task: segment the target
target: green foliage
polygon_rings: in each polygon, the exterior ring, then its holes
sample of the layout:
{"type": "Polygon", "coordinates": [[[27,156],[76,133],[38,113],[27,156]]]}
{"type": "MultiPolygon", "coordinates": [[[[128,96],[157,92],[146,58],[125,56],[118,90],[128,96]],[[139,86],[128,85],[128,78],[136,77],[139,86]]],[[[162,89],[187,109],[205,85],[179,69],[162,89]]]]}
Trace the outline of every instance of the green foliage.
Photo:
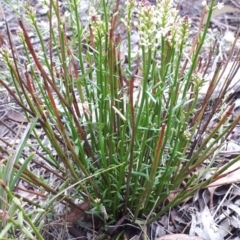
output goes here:
{"type": "MultiPolygon", "coordinates": [[[[48,157],[48,161],[62,177],[62,187],[56,190],[44,180],[33,174],[31,176],[21,173],[21,178],[30,181],[33,185],[42,187],[46,192],[51,193],[44,207],[46,212],[54,202],[60,199],[67,204],[74,205],[74,197],[64,195],[66,189],[76,189],[73,195],[84,201],[90,201],[91,205],[90,213],[98,215],[105,225],[117,222],[123,215],[134,224],[140,218],[148,225],[170,209],[186,199],[199,189],[205,186],[222,172],[218,171],[207,181],[202,178],[203,174],[192,174],[206,159],[210,159],[222,145],[222,141],[236,124],[238,118],[222,131],[218,131],[227,120],[229,111],[223,114],[221,121],[203,140],[201,144],[197,146],[197,134],[201,128],[203,116],[210,96],[205,97],[200,109],[196,109],[202,80],[196,71],[198,58],[206,35],[214,2],[209,6],[207,23],[204,27],[200,25],[198,35],[193,39],[189,38],[190,19],[179,17],[170,1],[162,1],[155,6],[140,4],[138,8],[138,17],[139,21],[136,25],[140,33],[138,54],[132,55],[131,35],[133,26],[132,19],[134,1],[128,1],[126,19],[122,20],[127,33],[127,46],[128,64],[124,64],[121,58],[121,40],[115,32],[118,14],[118,3],[115,10],[109,9],[103,0],[99,13],[91,8],[89,14],[89,26],[82,26],[79,17],[77,0],[68,0],[68,6],[71,16],[65,21],[61,18],[57,2],[52,1],[49,13],[50,40],[47,47],[44,43],[43,32],[39,29],[34,12],[28,7],[27,16],[41,43],[42,52],[36,53],[22,21],[18,22],[21,29],[19,36],[22,41],[27,59],[23,67],[15,54],[2,51],[2,56],[6,62],[17,93],[11,90],[4,81],[0,80],[1,84],[7,89],[24,111],[28,119],[36,117],[59,159],[46,147],[35,131],[33,133],[48,157]],[[65,22],[72,27],[72,36],[69,41],[65,35],[65,22]],[[57,26],[51,28],[54,20],[57,26]],[[26,74],[20,73],[23,68],[26,74]],[[140,85],[135,89],[137,81],[140,85]]],[[[24,227],[19,229],[30,238],[24,227]]],[[[211,168],[213,161],[209,162],[206,171],[211,168]]],[[[225,169],[239,159],[235,158],[225,169]]],[[[8,184],[2,175],[3,185],[8,184]]],[[[34,234],[40,234],[33,226],[34,234]]],[[[14,173],[12,179],[20,177],[14,173]]],[[[19,208],[21,215],[25,211],[19,208]]],[[[19,227],[12,219],[14,226],[19,227]]]]}

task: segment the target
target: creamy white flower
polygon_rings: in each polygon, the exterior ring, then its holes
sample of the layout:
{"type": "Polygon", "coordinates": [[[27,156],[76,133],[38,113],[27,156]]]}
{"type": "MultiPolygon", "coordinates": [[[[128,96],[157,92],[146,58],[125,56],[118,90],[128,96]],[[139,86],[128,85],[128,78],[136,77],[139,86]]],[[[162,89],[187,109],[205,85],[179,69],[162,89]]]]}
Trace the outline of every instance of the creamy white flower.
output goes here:
{"type": "Polygon", "coordinates": [[[136,0],[127,0],[125,3],[127,11],[126,11],[127,13],[125,19],[122,20],[123,23],[126,27],[129,32],[131,31],[131,23],[133,12],[134,7],[136,6],[136,0]]]}
{"type": "Polygon", "coordinates": [[[95,201],[96,204],[98,204],[102,201],[98,198],[96,198],[95,201]]]}
{"type": "MultiPolygon", "coordinates": [[[[93,33],[95,42],[96,41],[105,39],[104,38],[105,33],[106,35],[106,29],[105,22],[102,20],[100,15],[99,15],[94,7],[90,7],[89,10],[89,22],[91,26],[93,33]]],[[[110,27],[109,24],[108,27],[110,27]]]]}
{"type": "Polygon", "coordinates": [[[202,5],[205,6],[207,5],[207,1],[205,0],[206,1],[202,1],[202,5]]]}
{"type": "Polygon", "coordinates": [[[217,6],[218,7],[216,8],[221,9],[224,7],[224,3],[219,3],[218,1],[217,6]]]}

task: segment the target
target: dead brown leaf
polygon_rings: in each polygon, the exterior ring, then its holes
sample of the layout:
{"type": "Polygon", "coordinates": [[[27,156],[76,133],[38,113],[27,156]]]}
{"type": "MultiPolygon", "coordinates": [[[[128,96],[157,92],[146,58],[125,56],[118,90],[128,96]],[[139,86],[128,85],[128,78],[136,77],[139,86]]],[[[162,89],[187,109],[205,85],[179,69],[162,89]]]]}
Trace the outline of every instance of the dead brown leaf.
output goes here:
{"type": "Polygon", "coordinates": [[[9,119],[16,122],[21,123],[26,123],[28,122],[25,116],[22,114],[18,112],[14,111],[10,111],[7,116],[8,116],[9,119]]]}
{"type": "Polygon", "coordinates": [[[172,199],[175,199],[178,193],[179,192],[175,192],[174,191],[170,192],[170,193],[167,198],[167,200],[170,202],[174,200],[172,199]]]}
{"type": "MultiPolygon", "coordinates": [[[[224,7],[219,9],[220,8],[215,8],[213,11],[211,18],[212,19],[219,16],[223,15],[227,13],[240,12],[240,10],[237,8],[230,5],[224,5],[224,7]]],[[[204,25],[207,21],[207,16],[208,18],[207,14],[204,19],[204,25]]]]}
{"type": "Polygon", "coordinates": [[[157,240],[203,240],[203,239],[197,236],[191,236],[184,234],[174,234],[172,235],[166,235],[156,239],[157,240]]]}
{"type": "Polygon", "coordinates": [[[85,211],[91,210],[90,209],[90,202],[86,201],[81,203],[80,203],[76,205],[78,207],[72,207],[70,212],[69,213],[68,212],[66,216],[64,215],[61,217],[65,217],[66,222],[69,222],[67,223],[72,224],[80,219],[84,217],[85,213],[85,211]]]}
{"type": "Polygon", "coordinates": [[[207,187],[208,189],[214,187],[218,187],[229,184],[240,182],[240,176],[239,178],[240,170],[240,163],[239,161],[235,163],[220,175],[218,176],[217,180],[214,181],[210,183],[207,187]]]}

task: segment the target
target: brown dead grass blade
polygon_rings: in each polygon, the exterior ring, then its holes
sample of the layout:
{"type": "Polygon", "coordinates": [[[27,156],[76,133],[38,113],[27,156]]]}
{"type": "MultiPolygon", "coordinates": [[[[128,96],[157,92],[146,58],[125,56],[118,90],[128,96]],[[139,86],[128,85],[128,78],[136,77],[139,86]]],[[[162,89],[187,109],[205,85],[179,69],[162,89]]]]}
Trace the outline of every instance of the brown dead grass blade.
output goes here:
{"type": "Polygon", "coordinates": [[[85,202],[80,203],[75,206],[77,207],[72,207],[70,211],[65,217],[65,215],[61,216],[64,217],[66,222],[70,224],[70,225],[82,218],[84,217],[86,211],[90,210],[90,203],[89,201],[85,201],[85,202]]]}

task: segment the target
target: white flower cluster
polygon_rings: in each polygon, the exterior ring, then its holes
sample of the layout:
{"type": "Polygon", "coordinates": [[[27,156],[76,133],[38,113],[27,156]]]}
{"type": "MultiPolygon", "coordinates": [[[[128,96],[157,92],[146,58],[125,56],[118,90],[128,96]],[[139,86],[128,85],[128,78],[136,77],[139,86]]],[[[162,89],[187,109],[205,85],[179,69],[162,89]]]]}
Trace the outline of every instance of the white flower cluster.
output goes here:
{"type": "Polygon", "coordinates": [[[136,5],[136,0],[127,0],[129,1],[125,1],[125,3],[127,11],[127,17],[124,19],[123,17],[121,20],[124,24],[128,32],[129,31],[130,33],[131,29],[131,22],[134,8],[136,5]]]}
{"type": "Polygon", "coordinates": [[[3,44],[0,49],[0,60],[5,62],[6,63],[10,63],[8,62],[12,61],[10,55],[11,57],[11,52],[9,48],[4,44],[3,44]]]}
{"type": "Polygon", "coordinates": [[[202,74],[199,73],[201,72],[195,71],[194,71],[192,75],[192,80],[193,82],[197,87],[198,88],[204,83],[202,74]]]}
{"type": "Polygon", "coordinates": [[[183,46],[185,42],[186,43],[190,31],[189,30],[191,26],[191,21],[188,16],[186,16],[184,17],[179,19],[179,31],[177,31],[177,34],[175,40],[177,47],[178,47],[183,44],[183,46]]]}
{"type": "Polygon", "coordinates": [[[134,24],[138,27],[140,36],[140,44],[141,46],[145,46],[147,47],[152,46],[155,44],[155,40],[153,36],[156,35],[157,31],[157,24],[155,16],[156,11],[155,10],[155,6],[150,4],[147,0],[143,0],[139,3],[138,8],[138,13],[137,15],[139,23],[135,22],[134,24]]]}
{"type": "Polygon", "coordinates": [[[172,0],[157,0],[156,8],[155,13],[156,11],[156,15],[157,21],[160,27],[166,29],[165,32],[168,32],[168,28],[176,23],[178,19],[178,10],[174,7],[173,3],[174,4],[172,0]]]}
{"type": "MultiPolygon", "coordinates": [[[[141,0],[137,6],[137,12],[138,22],[134,21],[134,25],[138,28],[140,36],[140,46],[150,47],[154,50],[161,42],[163,37],[171,45],[178,46],[184,42],[189,34],[189,30],[191,23],[190,19],[187,17],[181,18],[178,13],[178,11],[174,5],[173,0],[157,0],[156,5],[152,5],[146,0],[141,0]]],[[[123,21],[130,32],[130,24],[132,11],[135,5],[135,1],[131,0],[126,1],[127,12],[131,12],[124,21],[123,21]]]]}
{"type": "Polygon", "coordinates": [[[106,29],[105,24],[102,20],[100,15],[99,15],[94,7],[90,7],[89,10],[89,22],[91,26],[92,32],[93,30],[94,40],[97,41],[103,39],[103,38],[106,33],[106,29]]]}

